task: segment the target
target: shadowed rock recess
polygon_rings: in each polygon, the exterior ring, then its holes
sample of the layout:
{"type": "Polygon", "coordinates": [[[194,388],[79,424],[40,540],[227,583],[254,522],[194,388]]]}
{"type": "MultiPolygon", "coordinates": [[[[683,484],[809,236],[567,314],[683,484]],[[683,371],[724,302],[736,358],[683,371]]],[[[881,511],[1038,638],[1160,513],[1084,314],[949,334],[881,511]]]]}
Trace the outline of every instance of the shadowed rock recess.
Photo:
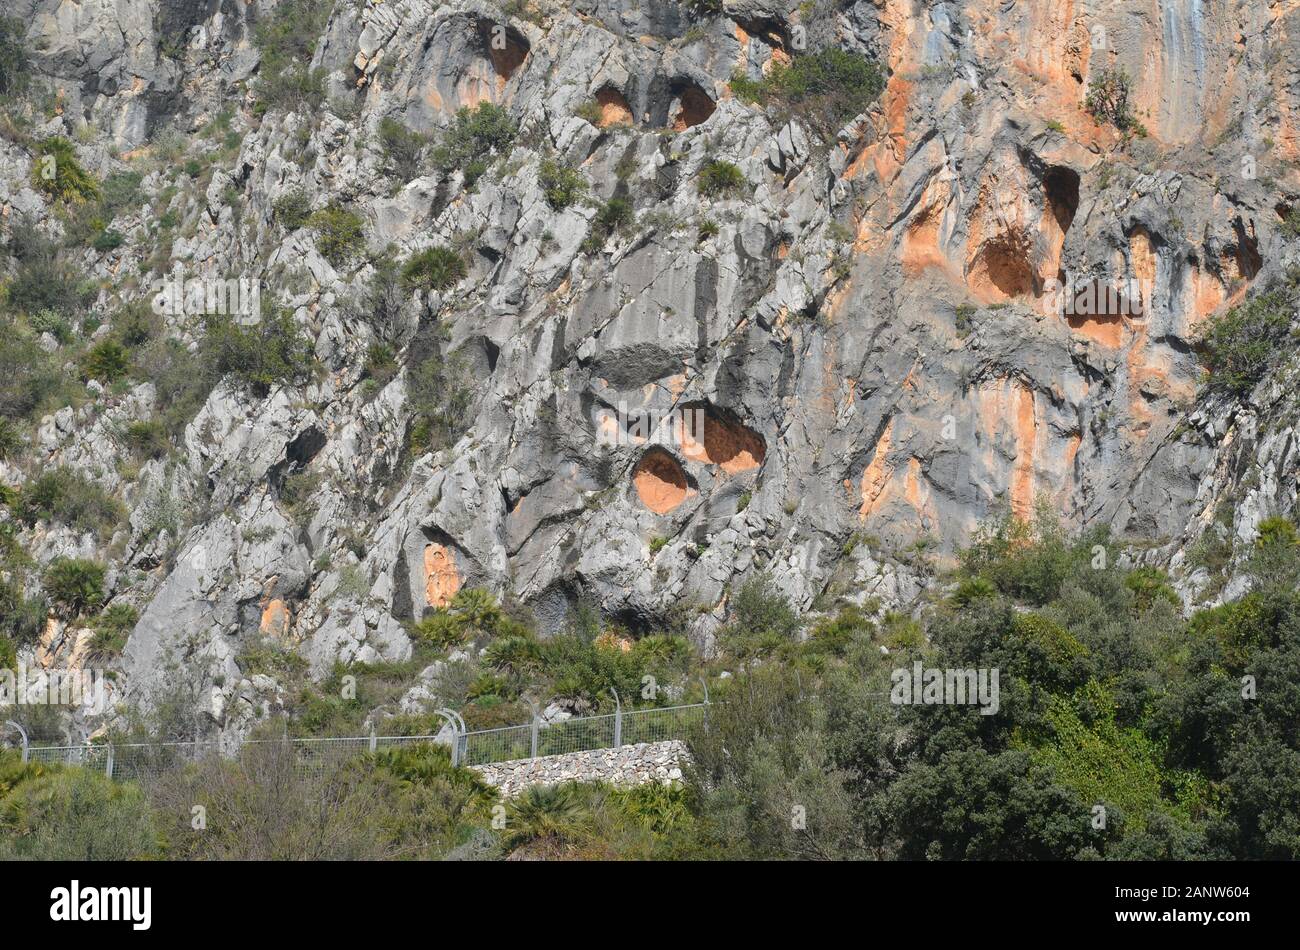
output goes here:
{"type": "Polygon", "coordinates": [[[290,676],[325,681],[337,664],[405,663],[467,592],[484,591],[551,637],[586,607],[630,639],[672,628],[709,656],[740,584],[755,576],[803,613],[854,602],[880,617],[930,599],[983,521],[1047,509],[1070,531],[1106,528],[1132,561],[1166,570],[1186,608],[1238,597],[1248,584],[1238,570],[1263,518],[1292,515],[1297,493],[1296,370],[1285,347],[1271,371],[1232,391],[1207,386],[1200,327],[1272,286],[1296,264],[1300,174],[1300,6],[1290,3],[889,0],[566,1],[126,0],[114,3],[8,2],[30,62],[28,89],[10,94],[0,138],[0,210],[8,320],[22,319],[30,335],[3,341],[0,517],[27,558],[25,596],[42,598],[48,566],[67,558],[103,565],[93,611],[48,604],[17,649],[45,669],[91,664],[116,670],[107,706],[77,711],[69,728],[81,740],[179,693],[199,732],[233,744],[290,702],[290,676]],[[799,64],[831,61],[828,50],[879,65],[880,87],[859,98],[799,64]],[[1123,69],[1130,83],[1129,116],[1110,119],[1085,104],[1097,75],[1123,69]],[[213,305],[212,289],[245,279],[260,289],[251,319],[213,305]],[[207,281],[199,310],[159,306],[163,280],[207,281]],[[62,507],[37,504],[39,480],[70,479],[62,507]],[[1217,577],[1191,551],[1222,548],[1217,577]]]}

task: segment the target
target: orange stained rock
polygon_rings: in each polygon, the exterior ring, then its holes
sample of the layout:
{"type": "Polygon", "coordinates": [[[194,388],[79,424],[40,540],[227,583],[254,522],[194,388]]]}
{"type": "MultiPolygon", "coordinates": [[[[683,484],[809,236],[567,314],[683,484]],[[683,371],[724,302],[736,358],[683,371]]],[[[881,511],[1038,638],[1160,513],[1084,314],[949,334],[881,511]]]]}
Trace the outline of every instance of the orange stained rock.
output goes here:
{"type": "Polygon", "coordinates": [[[690,85],[683,90],[679,98],[679,108],[672,121],[673,130],[679,132],[703,123],[716,111],[716,104],[709,96],[696,86],[690,85]]]}
{"type": "Polygon", "coordinates": [[[905,496],[909,504],[920,514],[923,504],[921,493],[921,473],[920,460],[913,456],[909,458],[905,484],[905,496]]]}
{"type": "Polygon", "coordinates": [[[434,608],[442,608],[448,605],[461,586],[462,582],[456,566],[454,554],[447,546],[436,543],[428,543],[424,550],[424,569],[426,581],[425,590],[427,605],[434,608]]]}
{"type": "MultiPolygon", "coordinates": [[[[1140,225],[1131,235],[1129,241],[1130,254],[1134,275],[1142,283],[1144,292],[1149,288],[1153,288],[1155,283],[1157,262],[1156,256],[1150,236],[1140,225]]],[[[1148,307],[1150,302],[1144,299],[1143,305],[1148,307]]]]}
{"type": "Polygon", "coordinates": [[[259,630],[261,634],[279,639],[284,637],[289,631],[291,619],[290,611],[282,599],[274,598],[269,601],[264,608],[260,619],[259,630]]]}
{"type": "Polygon", "coordinates": [[[1025,384],[1018,384],[1016,395],[1015,437],[1016,455],[1012,476],[1011,495],[1012,510],[1016,517],[1027,520],[1032,514],[1034,497],[1034,468],[1038,429],[1034,393],[1025,384]]]}
{"type": "Polygon", "coordinates": [[[771,55],[761,68],[764,75],[770,74],[775,65],[780,64],[787,67],[791,62],[791,58],[788,53],[778,48],[771,49],[771,55]]]}
{"type": "Polygon", "coordinates": [[[1119,316],[1108,316],[1104,315],[1092,316],[1067,315],[1066,320],[1071,329],[1090,340],[1109,348],[1119,348],[1123,342],[1124,325],[1123,318],[1119,316]]]}
{"type": "Polygon", "coordinates": [[[892,443],[894,421],[891,417],[876,445],[872,458],[864,470],[861,481],[861,505],[859,509],[860,518],[864,520],[871,515],[885,490],[892,473],[887,468],[888,456],[892,443]]]}
{"type": "Polygon", "coordinates": [[[1082,436],[1081,432],[1076,432],[1071,434],[1069,443],[1066,450],[1066,472],[1072,481],[1073,475],[1074,463],[1082,441],[1082,436]]]}
{"type": "Polygon", "coordinates": [[[492,77],[471,74],[464,77],[458,84],[456,91],[459,106],[473,108],[484,102],[492,102],[502,83],[499,76],[492,77]]]}
{"type": "Polygon", "coordinates": [[[498,78],[498,90],[503,89],[505,84],[527,57],[529,51],[528,47],[507,31],[505,37],[505,43],[503,48],[498,48],[490,36],[487,45],[493,68],[498,78]]]}
{"type": "Polygon", "coordinates": [[[601,109],[601,114],[599,126],[603,128],[619,125],[634,125],[634,119],[630,106],[623,95],[617,89],[607,86],[597,92],[596,100],[601,109]]]}
{"type": "Polygon", "coordinates": [[[736,474],[760,467],[765,458],[765,444],[761,436],[744,424],[729,420],[706,408],[702,409],[698,406],[684,407],[676,422],[679,448],[683,456],[690,460],[719,466],[726,474],[736,474]],[[704,412],[702,441],[693,438],[688,424],[697,412],[704,412]]]}
{"type": "Polygon", "coordinates": [[[915,276],[930,267],[944,268],[948,263],[938,248],[939,221],[942,207],[932,202],[923,206],[914,216],[904,232],[900,254],[901,262],[905,274],[910,277],[915,276]]]}
{"type": "Polygon", "coordinates": [[[1051,84],[1060,86],[1075,94],[1081,84],[1073,75],[1084,71],[1091,48],[1088,32],[1075,22],[1075,0],[1041,0],[1028,6],[1023,17],[1023,31],[1021,36],[1025,53],[1024,63],[1029,71],[1051,84]]]}
{"type": "Polygon", "coordinates": [[[624,653],[629,653],[633,646],[632,639],[620,636],[612,631],[605,631],[596,637],[593,642],[596,647],[624,653]]]}
{"type": "Polygon", "coordinates": [[[1227,296],[1222,283],[1212,274],[1206,274],[1197,266],[1193,266],[1191,273],[1192,301],[1193,317],[1191,323],[1195,325],[1200,323],[1223,304],[1227,296]]]}
{"type": "Polygon", "coordinates": [[[667,452],[658,448],[652,448],[643,455],[633,471],[633,483],[639,499],[645,507],[657,514],[666,514],[681,505],[691,494],[684,472],[679,462],[667,452]]]}

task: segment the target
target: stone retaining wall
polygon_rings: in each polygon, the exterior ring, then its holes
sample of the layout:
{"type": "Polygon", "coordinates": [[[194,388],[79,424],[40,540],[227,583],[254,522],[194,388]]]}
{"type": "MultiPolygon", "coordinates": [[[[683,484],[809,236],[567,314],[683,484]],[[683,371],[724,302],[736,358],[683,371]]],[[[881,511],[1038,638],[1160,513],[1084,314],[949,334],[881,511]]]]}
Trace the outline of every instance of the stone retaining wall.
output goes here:
{"type": "Polygon", "coordinates": [[[688,755],[684,742],[677,740],[629,745],[614,748],[576,752],[544,757],[472,766],[488,783],[499,789],[505,798],[533,785],[546,785],[574,781],[598,781],[627,786],[655,782],[666,783],[682,779],[681,765],[688,755]]]}

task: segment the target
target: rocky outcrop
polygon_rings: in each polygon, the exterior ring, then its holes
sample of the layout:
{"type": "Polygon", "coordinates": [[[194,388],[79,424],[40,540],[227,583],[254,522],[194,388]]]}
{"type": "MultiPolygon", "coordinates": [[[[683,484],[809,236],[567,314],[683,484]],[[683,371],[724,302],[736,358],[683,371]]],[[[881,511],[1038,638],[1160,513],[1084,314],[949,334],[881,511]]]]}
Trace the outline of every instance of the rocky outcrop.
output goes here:
{"type": "MultiPolygon", "coordinates": [[[[201,195],[178,190],[167,207],[183,222],[170,254],[187,268],[260,278],[312,340],[323,371],[309,382],[260,394],[219,385],[188,428],[173,464],[150,462],[128,479],[112,470],[111,424],[154,411],[150,384],[51,415],[37,435],[41,460],[97,473],[134,511],[114,546],[113,594],[142,608],[122,661],[125,695],[145,701],[178,664],[218,730],[239,731],[275,698],[240,672],[237,654],[249,636],[270,636],[305,656],[318,675],[343,662],[407,658],[407,624],[475,585],[513,594],[550,630],[583,598],[639,633],[686,607],[694,637],[707,649],[736,582],[761,571],[802,610],[836,596],[906,608],[984,518],[1045,503],[1068,523],[1162,542],[1141,555],[1185,573],[1190,597],[1206,594],[1186,554],[1210,530],[1248,544],[1261,516],[1295,510],[1294,406],[1283,374],[1240,403],[1205,398],[1194,344],[1198,323],[1297,263],[1295,242],[1280,220],[1300,198],[1295,121],[1300,84],[1289,65],[1300,8],[1288,3],[863,0],[851,3],[727,0],[716,17],[672,0],[494,5],[480,0],[337,3],[314,56],[331,93],[317,111],[253,113],[245,96],[257,63],[243,4],[134,1],[108,5],[26,0],[36,67],[63,90],[63,105],[44,131],[83,135],[77,154],[98,173],[129,167],[129,152],[170,124],[189,131],[229,107],[243,142],[201,195]],[[830,43],[878,59],[889,78],[879,102],[829,135],[807,116],[745,104],[727,85],[737,72],[756,81],[793,57],[830,43]],[[520,126],[515,144],[467,187],[464,171],[424,168],[408,183],[388,177],[375,132],[384,117],[436,135],[461,107],[486,101],[501,105],[520,126]],[[438,320],[438,354],[461,370],[453,440],[409,457],[413,383],[409,365],[378,386],[365,373],[371,346],[382,341],[404,361],[438,320]],[[400,299],[392,311],[359,305],[382,257],[398,260],[435,244],[465,249],[466,274],[454,287],[400,299]],[[281,229],[271,207],[300,186],[316,209],[340,201],[361,215],[370,261],[333,264],[318,252],[310,229],[281,229]],[[1082,108],[1090,78],[1108,66],[1127,68],[1145,135],[1126,139],[1082,108]],[[701,410],[703,435],[610,433],[607,419],[701,410]],[[580,169],[590,198],[556,211],[538,181],[546,158],[580,169]],[[1137,286],[1132,305],[1074,314],[1060,288],[1137,286]],[[702,168],[730,161],[746,181],[740,192],[708,198],[696,186],[702,168]],[[615,196],[632,210],[621,227],[599,230],[597,212],[615,196]],[[314,486],[305,505],[286,504],[285,478],[314,486]],[[930,565],[907,554],[923,541],[930,565]]],[[[106,313],[140,289],[122,281],[154,253],[153,221],[129,211],[114,220],[125,247],[85,255],[106,313]]],[[[0,140],[5,214],[47,208],[30,185],[30,155],[0,140]]],[[[42,525],[26,538],[41,560],[98,544],[42,525]]],[[[151,171],[142,186],[159,195],[169,179],[151,171]]],[[[3,469],[12,484],[33,471],[3,469]]]]}

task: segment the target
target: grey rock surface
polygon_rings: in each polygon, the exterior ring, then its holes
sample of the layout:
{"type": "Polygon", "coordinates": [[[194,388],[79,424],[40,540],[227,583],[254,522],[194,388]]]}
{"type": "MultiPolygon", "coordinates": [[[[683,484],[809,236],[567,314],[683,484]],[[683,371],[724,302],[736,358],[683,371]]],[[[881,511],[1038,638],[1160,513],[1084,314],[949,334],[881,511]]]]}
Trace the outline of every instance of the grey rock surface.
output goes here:
{"type": "MultiPolygon", "coordinates": [[[[486,0],[337,2],[312,57],[330,92],[318,110],[254,112],[250,87],[261,73],[250,6],[230,0],[124,0],[116,4],[18,0],[37,70],[63,97],[39,131],[73,137],[80,162],[105,176],[173,129],[192,134],[226,109],[242,140],[202,188],[169,189],[166,170],[150,170],[141,186],[160,205],[115,216],[123,247],[84,255],[104,313],[149,292],[131,280],[156,250],[155,213],[178,219],[169,259],[191,273],[256,278],[310,339],[323,370],[309,381],[258,393],[224,382],[205,399],[171,460],[132,467],[116,432],[163,409],[150,382],[123,392],[95,381],[84,404],[47,415],[32,437],[35,467],[0,466],[5,482],[19,485],[54,464],[85,473],[127,503],[130,523],[105,540],[42,523],[23,531],[38,560],[77,554],[114,561],[112,596],[141,610],[120,662],[122,698],[142,704],[181,688],[217,732],[241,735],[279,702],[275,678],[241,672],[240,652],[268,637],[324,677],[336,662],[404,661],[412,651],[406,625],[475,586],[522,600],[550,632],[584,599],[636,631],[683,611],[707,650],[735,583],[761,571],[803,611],[843,598],[910,610],[981,522],[1007,509],[1026,517],[1040,499],[1069,525],[1158,542],[1133,554],[1171,570],[1189,607],[1248,589],[1240,574],[1215,591],[1190,554],[1209,537],[1248,549],[1263,517],[1296,511],[1297,369],[1292,364],[1240,401],[1205,395],[1195,345],[1197,323],[1293,267],[1298,252],[1281,219],[1300,193],[1295,115],[1300,82],[1276,57],[1273,36],[1300,36],[1300,10],[1255,4],[1042,3],[728,0],[714,17],[672,0],[539,2],[506,10],[486,0]],[[799,50],[795,38],[873,55],[889,76],[879,102],[826,138],[804,117],[743,103],[727,86],[737,71],[755,80],[799,50]],[[376,135],[385,117],[437,137],[465,105],[499,103],[519,125],[518,140],[468,187],[463,172],[425,163],[410,182],[389,175],[376,135]],[[408,358],[437,320],[447,329],[436,350],[458,369],[454,438],[413,455],[406,450],[417,393],[408,358]],[[436,245],[463,248],[467,272],[454,286],[377,305],[366,293],[378,266],[436,245]],[[283,229],[272,209],[300,187],[315,211],[339,202],[362,218],[367,259],[333,263],[319,252],[312,228],[283,229]],[[1134,74],[1136,108],[1149,134],[1126,143],[1081,109],[1088,76],[1105,63],[1134,74]],[[1067,318],[1051,287],[1057,281],[1139,281],[1142,318],[1067,318]],[[590,199],[553,210],[538,177],[550,157],[580,169],[590,199]],[[703,438],[645,441],[625,420],[699,410],[703,438]],[[719,159],[736,164],[747,183],[741,193],[705,198],[696,186],[702,168],[719,159]],[[400,371],[380,384],[367,373],[367,357],[380,342],[399,356],[400,371]],[[612,197],[628,202],[628,222],[599,233],[598,211],[612,197]],[[290,505],[287,480],[310,489],[290,505]],[[1244,151],[1261,171],[1242,176],[1244,151]]],[[[0,137],[0,212],[62,228],[32,185],[32,155],[0,137]]],[[[433,667],[398,705],[406,713],[440,700],[433,667]]],[[[174,329],[193,347],[199,330],[179,319],[174,329]]]]}

